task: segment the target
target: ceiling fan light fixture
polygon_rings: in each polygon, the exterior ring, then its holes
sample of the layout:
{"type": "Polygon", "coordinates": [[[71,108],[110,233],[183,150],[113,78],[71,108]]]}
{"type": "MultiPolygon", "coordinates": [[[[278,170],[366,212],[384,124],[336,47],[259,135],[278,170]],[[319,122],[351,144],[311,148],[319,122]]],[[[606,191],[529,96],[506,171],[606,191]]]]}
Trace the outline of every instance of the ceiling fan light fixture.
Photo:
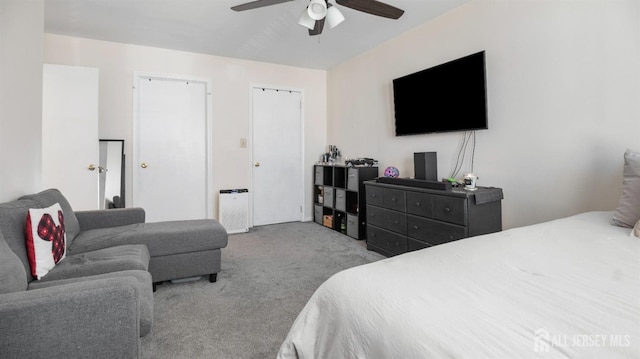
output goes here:
{"type": "Polygon", "coordinates": [[[326,16],[326,20],[329,27],[331,29],[343,22],[345,19],[344,15],[334,6],[332,6],[328,8],[326,16]]]}
{"type": "Polygon", "coordinates": [[[313,30],[314,29],[316,20],[315,20],[310,17],[307,9],[305,9],[301,14],[299,19],[298,24],[309,29],[309,30],[313,30]]]}
{"type": "Polygon", "coordinates": [[[307,10],[309,17],[315,20],[319,20],[324,18],[327,14],[327,4],[325,0],[311,0],[311,1],[307,9],[307,10]]]}

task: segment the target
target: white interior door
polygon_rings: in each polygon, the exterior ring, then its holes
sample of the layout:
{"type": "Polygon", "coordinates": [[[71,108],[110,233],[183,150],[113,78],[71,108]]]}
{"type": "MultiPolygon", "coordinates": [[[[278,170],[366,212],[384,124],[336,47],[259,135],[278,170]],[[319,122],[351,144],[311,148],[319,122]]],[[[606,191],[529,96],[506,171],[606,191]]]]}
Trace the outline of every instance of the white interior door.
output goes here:
{"type": "Polygon", "coordinates": [[[302,171],[302,142],[301,93],[293,91],[252,88],[252,141],[253,225],[262,225],[295,221],[300,221],[302,217],[301,187],[302,171]]]}
{"type": "Polygon", "coordinates": [[[96,68],[44,64],[43,69],[43,107],[42,140],[42,188],[57,188],[62,192],[75,210],[89,210],[98,209],[100,201],[99,190],[99,173],[98,169],[99,157],[98,124],[98,90],[99,72],[96,68]]]}
{"type": "Polygon", "coordinates": [[[208,119],[208,83],[203,81],[147,76],[137,76],[136,86],[137,98],[137,116],[134,122],[134,134],[133,205],[145,208],[147,221],[151,222],[171,220],[210,218],[211,199],[209,185],[211,178],[209,160],[210,125],[208,119]]]}

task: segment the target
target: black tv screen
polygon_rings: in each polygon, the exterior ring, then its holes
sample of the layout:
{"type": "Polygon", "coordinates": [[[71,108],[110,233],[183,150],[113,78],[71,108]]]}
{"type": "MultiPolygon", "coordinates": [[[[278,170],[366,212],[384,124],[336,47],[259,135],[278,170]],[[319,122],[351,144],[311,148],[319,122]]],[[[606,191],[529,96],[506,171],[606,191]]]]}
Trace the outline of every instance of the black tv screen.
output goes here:
{"type": "Polygon", "coordinates": [[[485,52],[482,51],[393,80],[393,86],[395,117],[395,136],[457,131],[468,131],[488,128],[486,98],[485,52]]]}

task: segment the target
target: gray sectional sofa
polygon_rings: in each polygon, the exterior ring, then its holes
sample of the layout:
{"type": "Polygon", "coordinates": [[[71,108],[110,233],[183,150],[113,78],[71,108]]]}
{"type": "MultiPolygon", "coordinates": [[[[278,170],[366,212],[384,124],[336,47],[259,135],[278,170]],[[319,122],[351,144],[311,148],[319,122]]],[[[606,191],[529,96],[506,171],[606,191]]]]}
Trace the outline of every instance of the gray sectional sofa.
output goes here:
{"type": "Polygon", "coordinates": [[[0,205],[0,358],[48,357],[61,358],[85,357],[98,358],[134,358],[140,356],[140,339],[151,331],[153,320],[153,294],[156,284],[164,281],[206,275],[214,283],[221,266],[221,249],[227,245],[227,232],[216,220],[203,220],[145,223],[144,209],[132,208],[74,212],[68,202],[58,190],[51,189],[0,205]],[[31,273],[25,240],[25,223],[29,209],[48,207],[56,203],[62,207],[66,237],[66,255],[43,277],[36,280],[31,273]]]}

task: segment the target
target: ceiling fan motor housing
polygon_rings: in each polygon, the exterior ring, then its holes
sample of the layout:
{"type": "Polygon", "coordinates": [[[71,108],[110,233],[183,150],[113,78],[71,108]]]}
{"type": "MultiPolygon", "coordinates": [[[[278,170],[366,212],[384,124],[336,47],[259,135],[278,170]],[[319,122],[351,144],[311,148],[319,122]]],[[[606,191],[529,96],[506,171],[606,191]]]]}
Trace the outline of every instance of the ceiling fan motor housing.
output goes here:
{"type": "Polygon", "coordinates": [[[325,0],[311,0],[307,10],[310,17],[315,20],[319,20],[324,18],[326,16],[327,12],[327,4],[325,0]]]}

